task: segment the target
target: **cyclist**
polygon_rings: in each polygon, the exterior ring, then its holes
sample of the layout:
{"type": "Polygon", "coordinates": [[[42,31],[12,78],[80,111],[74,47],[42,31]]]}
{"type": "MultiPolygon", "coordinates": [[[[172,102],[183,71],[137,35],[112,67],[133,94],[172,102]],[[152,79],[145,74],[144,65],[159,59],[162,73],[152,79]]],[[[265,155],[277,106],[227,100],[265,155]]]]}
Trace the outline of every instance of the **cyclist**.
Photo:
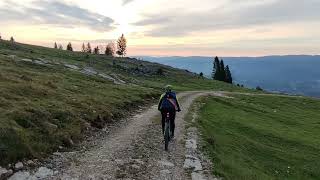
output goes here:
{"type": "Polygon", "coordinates": [[[179,104],[179,103],[176,97],[176,93],[172,91],[172,86],[170,85],[166,85],[165,88],[165,93],[162,94],[160,98],[158,106],[158,110],[161,111],[162,119],[162,131],[164,135],[165,121],[165,119],[168,112],[170,116],[170,120],[171,134],[172,138],[174,137],[175,121],[175,119],[176,111],[180,112],[181,110],[179,104]]]}

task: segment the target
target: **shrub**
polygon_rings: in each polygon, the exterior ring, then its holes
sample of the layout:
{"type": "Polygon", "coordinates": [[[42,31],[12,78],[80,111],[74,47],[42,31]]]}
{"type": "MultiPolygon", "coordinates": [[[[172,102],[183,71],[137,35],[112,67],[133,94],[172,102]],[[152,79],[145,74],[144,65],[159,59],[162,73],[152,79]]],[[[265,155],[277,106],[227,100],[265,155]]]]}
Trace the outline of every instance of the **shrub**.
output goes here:
{"type": "Polygon", "coordinates": [[[164,72],[162,68],[158,68],[157,71],[157,75],[164,75],[164,72]]]}
{"type": "Polygon", "coordinates": [[[263,90],[259,85],[258,87],[257,85],[256,90],[260,91],[264,91],[263,90]]]}

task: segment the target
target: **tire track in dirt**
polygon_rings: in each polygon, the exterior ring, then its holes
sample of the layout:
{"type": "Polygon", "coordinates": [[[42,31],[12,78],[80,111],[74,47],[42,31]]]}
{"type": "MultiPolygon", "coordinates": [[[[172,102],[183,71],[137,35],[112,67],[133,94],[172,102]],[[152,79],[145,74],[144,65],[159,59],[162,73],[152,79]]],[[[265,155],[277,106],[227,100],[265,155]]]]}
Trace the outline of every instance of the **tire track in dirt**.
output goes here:
{"type": "MultiPolygon", "coordinates": [[[[102,139],[97,146],[84,152],[75,152],[72,157],[68,157],[67,162],[61,162],[64,164],[64,168],[59,170],[59,173],[50,179],[158,179],[159,174],[153,167],[157,167],[159,159],[164,152],[162,138],[163,140],[160,124],[155,121],[156,118],[160,118],[160,117],[156,104],[144,112],[136,115],[128,120],[125,126],[119,128],[102,139]]],[[[184,110],[177,117],[176,125],[177,137],[170,145],[170,150],[166,157],[180,157],[178,152],[182,151],[184,144],[179,145],[181,130],[184,128],[181,122],[191,103],[200,93],[198,92],[185,92],[178,95],[181,100],[181,105],[184,110]]],[[[182,169],[174,168],[174,174],[184,175],[182,169]]],[[[183,159],[175,158],[174,164],[179,164],[183,165],[183,159]]]]}

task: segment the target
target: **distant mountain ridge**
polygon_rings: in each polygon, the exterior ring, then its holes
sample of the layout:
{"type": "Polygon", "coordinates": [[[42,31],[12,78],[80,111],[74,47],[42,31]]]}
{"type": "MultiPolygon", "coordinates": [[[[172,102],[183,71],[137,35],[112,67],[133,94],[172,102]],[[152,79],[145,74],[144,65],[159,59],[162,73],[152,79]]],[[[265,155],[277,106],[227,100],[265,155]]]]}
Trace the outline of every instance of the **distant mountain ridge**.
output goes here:
{"type": "MultiPolygon", "coordinates": [[[[235,82],[252,88],[259,86],[269,91],[273,91],[294,94],[300,94],[309,96],[320,97],[320,55],[286,55],[284,56],[275,56],[253,57],[221,57],[225,62],[225,64],[230,66],[235,82]]],[[[182,57],[178,56],[162,57],[142,56],[138,56],[135,58],[140,58],[147,61],[155,62],[187,70],[198,73],[203,72],[206,76],[210,76],[212,71],[212,63],[213,57],[204,57],[200,56],[182,57]]]]}

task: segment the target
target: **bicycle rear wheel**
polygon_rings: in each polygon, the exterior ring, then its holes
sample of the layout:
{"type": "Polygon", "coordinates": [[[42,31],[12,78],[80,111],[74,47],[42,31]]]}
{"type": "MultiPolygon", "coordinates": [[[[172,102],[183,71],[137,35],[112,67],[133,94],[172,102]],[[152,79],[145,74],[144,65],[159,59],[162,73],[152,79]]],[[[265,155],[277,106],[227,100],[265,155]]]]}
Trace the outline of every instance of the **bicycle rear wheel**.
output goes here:
{"type": "Polygon", "coordinates": [[[168,151],[168,146],[170,139],[170,126],[169,122],[166,121],[165,126],[165,132],[164,136],[165,142],[165,150],[168,151]]]}

